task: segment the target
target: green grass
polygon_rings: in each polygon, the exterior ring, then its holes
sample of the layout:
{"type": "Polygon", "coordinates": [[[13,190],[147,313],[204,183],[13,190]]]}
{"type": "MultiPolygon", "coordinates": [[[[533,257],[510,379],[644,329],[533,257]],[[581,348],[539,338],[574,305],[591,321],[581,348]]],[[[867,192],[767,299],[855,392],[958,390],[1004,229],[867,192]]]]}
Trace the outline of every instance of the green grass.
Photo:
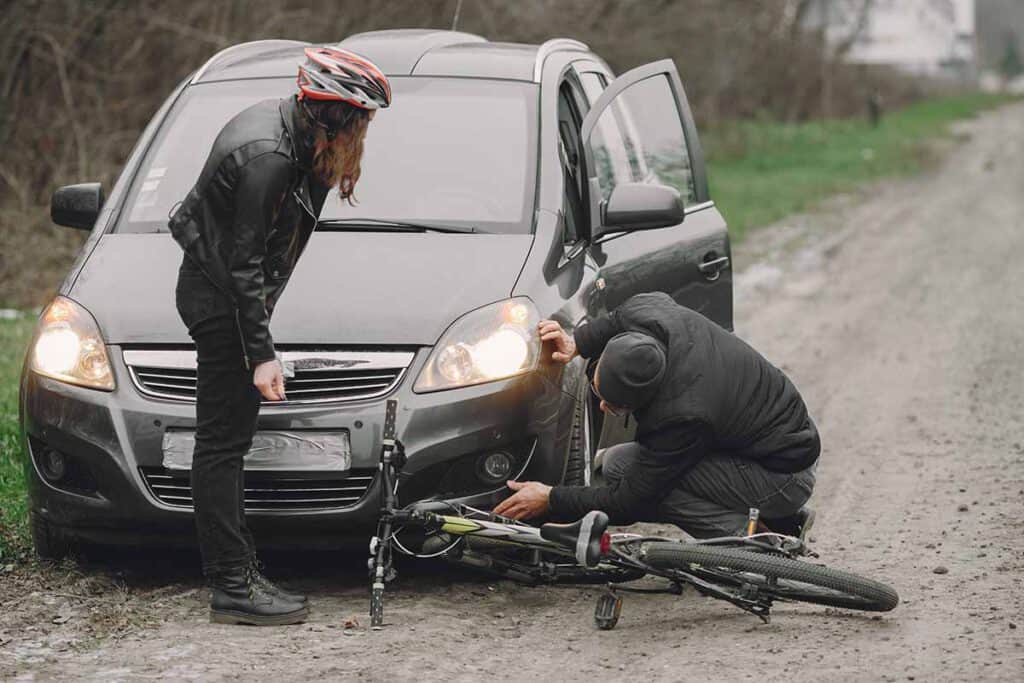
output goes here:
{"type": "Polygon", "coordinates": [[[984,94],[969,94],[925,101],[884,115],[880,127],[872,128],[866,120],[834,120],[789,124],[750,121],[732,122],[702,130],[701,138],[708,155],[708,170],[711,195],[726,219],[733,239],[739,240],[752,228],[768,224],[793,213],[806,210],[830,195],[850,190],[867,181],[919,171],[932,159],[927,142],[949,135],[949,124],[955,120],[970,117],[978,112],[1008,102],[1010,97],[984,94]]]}
{"type": "Polygon", "coordinates": [[[27,315],[19,319],[0,321],[0,564],[8,561],[29,548],[29,541],[24,474],[19,456],[18,391],[22,361],[31,336],[35,321],[33,316],[27,315]]]}

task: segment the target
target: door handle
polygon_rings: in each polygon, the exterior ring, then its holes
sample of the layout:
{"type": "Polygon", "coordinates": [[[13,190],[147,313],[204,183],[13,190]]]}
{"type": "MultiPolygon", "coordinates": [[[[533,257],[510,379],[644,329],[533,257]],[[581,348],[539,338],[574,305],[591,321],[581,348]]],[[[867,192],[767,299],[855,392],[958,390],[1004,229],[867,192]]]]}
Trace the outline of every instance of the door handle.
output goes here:
{"type": "Polygon", "coordinates": [[[717,258],[713,258],[699,264],[698,268],[705,278],[711,281],[717,280],[723,270],[729,267],[730,261],[730,257],[724,256],[717,258]]]}

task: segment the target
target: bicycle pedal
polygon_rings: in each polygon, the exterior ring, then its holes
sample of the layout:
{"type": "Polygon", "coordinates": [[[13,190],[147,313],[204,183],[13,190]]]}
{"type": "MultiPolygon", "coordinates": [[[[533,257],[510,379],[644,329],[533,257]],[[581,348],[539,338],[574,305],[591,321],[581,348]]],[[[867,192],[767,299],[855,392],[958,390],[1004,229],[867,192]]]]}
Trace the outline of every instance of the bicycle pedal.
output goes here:
{"type": "Polygon", "coordinates": [[[622,597],[612,592],[606,592],[599,597],[596,604],[594,617],[597,627],[601,630],[610,630],[614,628],[617,623],[621,613],[622,603],[622,597]]]}

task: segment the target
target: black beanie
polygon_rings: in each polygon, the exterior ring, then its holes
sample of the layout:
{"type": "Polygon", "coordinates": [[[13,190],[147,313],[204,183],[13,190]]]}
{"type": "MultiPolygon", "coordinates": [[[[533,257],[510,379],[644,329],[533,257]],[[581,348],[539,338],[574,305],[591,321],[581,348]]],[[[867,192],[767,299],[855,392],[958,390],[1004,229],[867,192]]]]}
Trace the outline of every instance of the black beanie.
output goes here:
{"type": "Polygon", "coordinates": [[[657,392],[665,373],[667,363],[664,347],[650,335],[634,332],[626,332],[615,336],[607,344],[600,358],[597,380],[597,387],[602,398],[611,405],[635,410],[649,402],[657,392]]]}

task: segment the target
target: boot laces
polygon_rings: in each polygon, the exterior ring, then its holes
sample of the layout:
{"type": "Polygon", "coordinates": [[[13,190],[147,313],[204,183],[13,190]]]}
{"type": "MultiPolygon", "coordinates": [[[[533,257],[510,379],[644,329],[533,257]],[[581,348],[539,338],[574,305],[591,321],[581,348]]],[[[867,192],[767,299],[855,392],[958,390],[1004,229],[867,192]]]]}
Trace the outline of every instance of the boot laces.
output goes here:
{"type": "Polygon", "coordinates": [[[263,572],[264,565],[260,560],[254,558],[250,566],[252,581],[265,591],[272,593],[276,593],[280,591],[279,587],[270,580],[263,572]]]}
{"type": "Polygon", "coordinates": [[[259,574],[258,570],[251,566],[247,570],[246,575],[248,592],[248,596],[251,601],[255,602],[259,599],[273,600],[273,595],[268,591],[267,586],[263,583],[267,580],[259,574]]]}

